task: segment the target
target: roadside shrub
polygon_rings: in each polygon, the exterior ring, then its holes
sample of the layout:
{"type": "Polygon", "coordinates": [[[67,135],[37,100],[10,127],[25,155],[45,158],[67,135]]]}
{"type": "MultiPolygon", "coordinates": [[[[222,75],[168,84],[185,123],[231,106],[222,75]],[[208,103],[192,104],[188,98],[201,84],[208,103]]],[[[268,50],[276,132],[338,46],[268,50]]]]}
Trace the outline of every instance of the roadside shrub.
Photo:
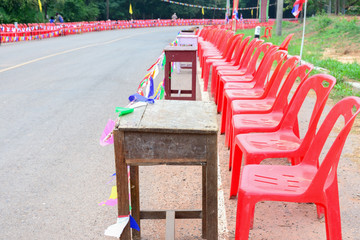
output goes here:
{"type": "Polygon", "coordinates": [[[346,14],[351,15],[360,15],[360,6],[350,6],[347,11],[346,14]]]}
{"type": "Polygon", "coordinates": [[[325,28],[331,25],[332,23],[332,19],[328,17],[328,16],[324,14],[320,14],[314,18],[315,22],[314,28],[319,31],[321,32],[325,30],[325,28]]]}
{"type": "Polygon", "coordinates": [[[350,20],[349,21],[344,18],[338,21],[335,21],[334,26],[334,28],[338,30],[339,31],[343,32],[347,32],[357,34],[360,32],[360,25],[358,24],[358,20],[355,18],[354,18],[350,20]]]}

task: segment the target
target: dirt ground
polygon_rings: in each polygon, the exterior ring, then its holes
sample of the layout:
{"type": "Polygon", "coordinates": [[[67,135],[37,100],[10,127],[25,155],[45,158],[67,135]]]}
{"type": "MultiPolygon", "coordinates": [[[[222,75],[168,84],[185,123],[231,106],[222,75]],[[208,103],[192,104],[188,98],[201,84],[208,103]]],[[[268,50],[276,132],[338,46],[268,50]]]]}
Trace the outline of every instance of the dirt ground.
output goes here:
{"type": "Polygon", "coordinates": [[[355,62],[359,64],[360,64],[360,50],[355,44],[351,44],[349,45],[344,45],[334,48],[328,48],[324,50],[323,57],[325,58],[329,58],[338,60],[339,62],[346,63],[351,63],[355,62]]]}

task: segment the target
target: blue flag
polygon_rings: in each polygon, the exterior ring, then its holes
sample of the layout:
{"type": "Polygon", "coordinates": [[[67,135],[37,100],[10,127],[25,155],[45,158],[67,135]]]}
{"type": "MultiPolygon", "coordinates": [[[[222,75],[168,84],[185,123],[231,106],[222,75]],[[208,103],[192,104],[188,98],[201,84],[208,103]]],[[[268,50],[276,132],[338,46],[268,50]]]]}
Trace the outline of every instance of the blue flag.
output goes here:
{"type": "Polygon", "coordinates": [[[137,230],[138,231],[140,231],[140,228],[135,219],[130,215],[130,227],[137,230]]]}

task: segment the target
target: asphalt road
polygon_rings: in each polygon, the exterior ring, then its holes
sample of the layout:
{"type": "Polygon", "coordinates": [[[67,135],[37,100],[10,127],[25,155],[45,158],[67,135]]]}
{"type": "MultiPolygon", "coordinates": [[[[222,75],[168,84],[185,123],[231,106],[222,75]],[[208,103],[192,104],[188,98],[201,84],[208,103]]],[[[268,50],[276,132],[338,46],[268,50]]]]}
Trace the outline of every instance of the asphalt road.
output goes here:
{"type": "Polygon", "coordinates": [[[183,28],[168,27],[160,28],[133,29],[90,33],[0,46],[0,212],[0,239],[97,239],[106,238],[103,234],[105,229],[116,221],[116,208],[98,206],[99,202],[106,200],[110,193],[111,185],[106,185],[114,171],[113,146],[102,147],[99,144],[99,138],[108,119],[116,119],[114,109],[118,106],[125,106],[128,102],[127,97],[135,92],[140,81],[146,73],[146,69],[153,64],[166,45],[175,39],[177,32],[183,28]]]}

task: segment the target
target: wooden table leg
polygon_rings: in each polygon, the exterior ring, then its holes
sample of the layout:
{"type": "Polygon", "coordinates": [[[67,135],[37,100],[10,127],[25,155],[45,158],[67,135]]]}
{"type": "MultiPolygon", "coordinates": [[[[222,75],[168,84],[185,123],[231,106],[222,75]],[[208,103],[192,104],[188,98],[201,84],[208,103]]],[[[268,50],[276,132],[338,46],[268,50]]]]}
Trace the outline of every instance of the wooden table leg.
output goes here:
{"type": "Polygon", "coordinates": [[[165,67],[165,74],[164,72],[165,76],[165,99],[170,99],[171,97],[171,62],[167,61],[166,60],[165,67]]]}
{"type": "MultiPolygon", "coordinates": [[[[130,169],[130,183],[131,195],[132,217],[136,220],[141,230],[140,221],[140,205],[139,184],[139,167],[137,166],[131,166],[130,169]]],[[[141,235],[140,231],[135,230],[137,229],[132,229],[132,236],[134,240],[140,240],[141,235]]]]}
{"type": "Polygon", "coordinates": [[[207,240],[218,240],[218,209],[217,184],[218,180],[217,173],[217,135],[208,135],[207,138],[207,145],[208,149],[207,154],[206,177],[206,189],[207,199],[206,197],[207,203],[206,211],[207,217],[206,221],[207,229],[206,227],[207,235],[207,240]]]}
{"type": "Polygon", "coordinates": [[[207,223],[206,225],[207,212],[206,203],[207,205],[206,196],[206,183],[207,185],[206,176],[206,172],[207,166],[205,165],[206,166],[202,166],[202,238],[206,238],[207,234],[206,236],[207,230],[206,232],[207,223]]]}
{"type": "Polygon", "coordinates": [[[192,68],[192,100],[196,100],[196,76],[197,71],[196,67],[197,69],[196,63],[197,65],[196,60],[196,52],[193,53],[192,68]]]}
{"type": "MultiPolygon", "coordinates": [[[[129,215],[129,199],[128,180],[127,167],[125,162],[124,147],[123,142],[124,144],[124,132],[118,130],[114,130],[114,144],[115,158],[116,176],[117,184],[118,206],[118,216],[129,215]]],[[[119,239],[124,240],[131,240],[130,226],[128,223],[119,239]]]]}

